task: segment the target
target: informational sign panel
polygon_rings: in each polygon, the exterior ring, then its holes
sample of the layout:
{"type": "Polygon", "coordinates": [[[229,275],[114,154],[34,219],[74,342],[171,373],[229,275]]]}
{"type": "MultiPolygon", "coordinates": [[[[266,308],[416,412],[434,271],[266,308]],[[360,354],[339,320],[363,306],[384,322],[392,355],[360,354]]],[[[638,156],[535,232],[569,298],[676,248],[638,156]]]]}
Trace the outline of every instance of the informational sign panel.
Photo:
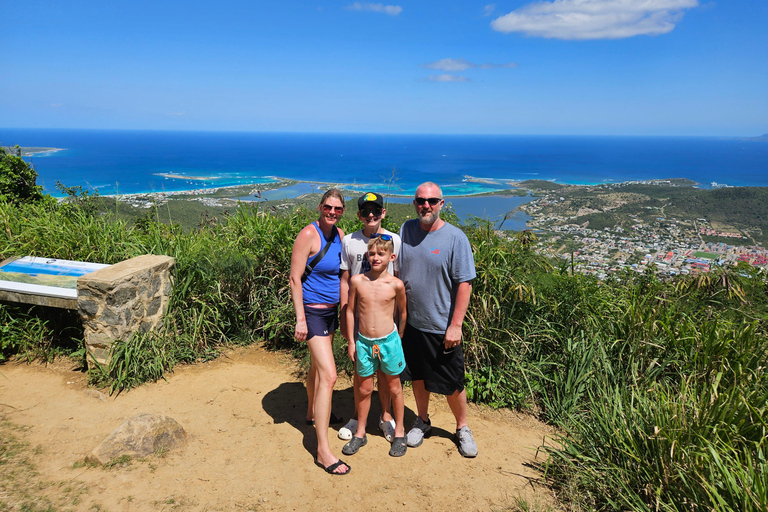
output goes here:
{"type": "Polygon", "coordinates": [[[18,259],[8,260],[0,265],[0,290],[53,297],[68,298],[77,298],[76,286],[78,277],[85,274],[110,266],[111,265],[47,258],[26,256],[18,259]]]}

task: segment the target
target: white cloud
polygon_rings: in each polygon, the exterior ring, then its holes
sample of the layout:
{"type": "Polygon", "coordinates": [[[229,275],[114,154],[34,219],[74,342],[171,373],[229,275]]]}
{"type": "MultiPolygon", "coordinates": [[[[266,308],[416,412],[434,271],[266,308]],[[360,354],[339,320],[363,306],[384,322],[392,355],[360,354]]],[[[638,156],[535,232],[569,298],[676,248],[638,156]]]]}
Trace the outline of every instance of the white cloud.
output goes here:
{"type": "Polygon", "coordinates": [[[670,32],[683,16],[685,10],[699,6],[698,0],[555,0],[532,3],[493,20],[490,24],[494,30],[507,33],[520,32],[530,36],[571,40],[610,39],[619,39],[642,35],[658,35],[670,32]]]}
{"type": "Polygon", "coordinates": [[[488,63],[484,64],[478,64],[470,62],[462,58],[456,59],[447,58],[423,65],[420,66],[428,69],[434,69],[452,72],[463,71],[474,68],[483,69],[508,68],[513,68],[518,66],[518,63],[495,64],[488,63]]]}
{"type": "Polygon", "coordinates": [[[444,74],[440,75],[430,75],[425,81],[442,82],[467,82],[472,81],[467,77],[459,75],[444,74]]]}
{"type": "Polygon", "coordinates": [[[380,12],[385,13],[392,16],[396,16],[402,12],[402,7],[394,5],[386,5],[379,3],[367,3],[355,2],[345,8],[349,10],[359,11],[380,12]]]}
{"type": "Polygon", "coordinates": [[[463,71],[475,67],[473,63],[469,62],[464,59],[456,59],[446,58],[438,61],[426,64],[420,66],[429,69],[437,69],[454,72],[457,71],[463,71]]]}
{"type": "Polygon", "coordinates": [[[180,112],[166,113],[167,116],[181,116],[185,115],[185,111],[182,111],[180,112]]]}
{"type": "Polygon", "coordinates": [[[492,14],[496,7],[496,4],[489,4],[484,6],[484,16],[488,16],[492,14]]]}

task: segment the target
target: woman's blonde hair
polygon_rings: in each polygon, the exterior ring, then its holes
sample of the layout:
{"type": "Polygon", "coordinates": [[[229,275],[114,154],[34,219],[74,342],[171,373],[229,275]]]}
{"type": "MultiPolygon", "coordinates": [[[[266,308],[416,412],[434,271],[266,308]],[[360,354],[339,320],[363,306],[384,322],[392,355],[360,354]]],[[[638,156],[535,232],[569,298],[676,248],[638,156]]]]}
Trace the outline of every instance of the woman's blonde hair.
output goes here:
{"type": "Polygon", "coordinates": [[[319,204],[320,206],[324,204],[326,200],[330,197],[335,197],[341,201],[342,207],[345,207],[345,200],[343,195],[341,191],[335,188],[332,188],[325,192],[322,197],[319,204]]]}

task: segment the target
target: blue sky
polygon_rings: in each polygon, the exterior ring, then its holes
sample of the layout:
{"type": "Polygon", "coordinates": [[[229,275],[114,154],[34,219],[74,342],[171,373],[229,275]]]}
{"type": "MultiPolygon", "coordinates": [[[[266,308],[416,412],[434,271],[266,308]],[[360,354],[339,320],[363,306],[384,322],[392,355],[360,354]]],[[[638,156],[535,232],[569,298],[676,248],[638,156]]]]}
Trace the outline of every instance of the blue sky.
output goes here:
{"type": "Polygon", "coordinates": [[[708,1],[686,0],[585,0],[472,2],[392,0],[388,3],[321,0],[241,1],[25,1],[5,2],[0,37],[0,127],[399,133],[484,133],[513,134],[758,136],[768,131],[768,0],[708,1]]]}

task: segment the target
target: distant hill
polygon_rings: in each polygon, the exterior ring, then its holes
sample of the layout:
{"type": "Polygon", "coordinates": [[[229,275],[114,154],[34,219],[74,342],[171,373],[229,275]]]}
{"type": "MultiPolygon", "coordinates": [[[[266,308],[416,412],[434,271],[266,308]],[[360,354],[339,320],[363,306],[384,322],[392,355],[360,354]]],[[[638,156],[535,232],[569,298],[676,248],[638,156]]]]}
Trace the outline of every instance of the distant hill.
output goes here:
{"type": "Polygon", "coordinates": [[[564,200],[547,206],[548,210],[558,215],[569,217],[574,224],[588,223],[589,227],[598,230],[608,227],[620,226],[626,229],[638,221],[650,223],[660,216],[685,220],[702,218],[750,232],[754,239],[761,243],[768,243],[768,187],[731,187],[707,190],[686,186],[663,186],[640,183],[633,183],[619,186],[575,187],[550,192],[563,196],[564,200]]]}
{"type": "Polygon", "coordinates": [[[754,137],[746,137],[736,138],[739,140],[751,141],[768,142],[768,134],[765,134],[760,136],[754,137]]]}

